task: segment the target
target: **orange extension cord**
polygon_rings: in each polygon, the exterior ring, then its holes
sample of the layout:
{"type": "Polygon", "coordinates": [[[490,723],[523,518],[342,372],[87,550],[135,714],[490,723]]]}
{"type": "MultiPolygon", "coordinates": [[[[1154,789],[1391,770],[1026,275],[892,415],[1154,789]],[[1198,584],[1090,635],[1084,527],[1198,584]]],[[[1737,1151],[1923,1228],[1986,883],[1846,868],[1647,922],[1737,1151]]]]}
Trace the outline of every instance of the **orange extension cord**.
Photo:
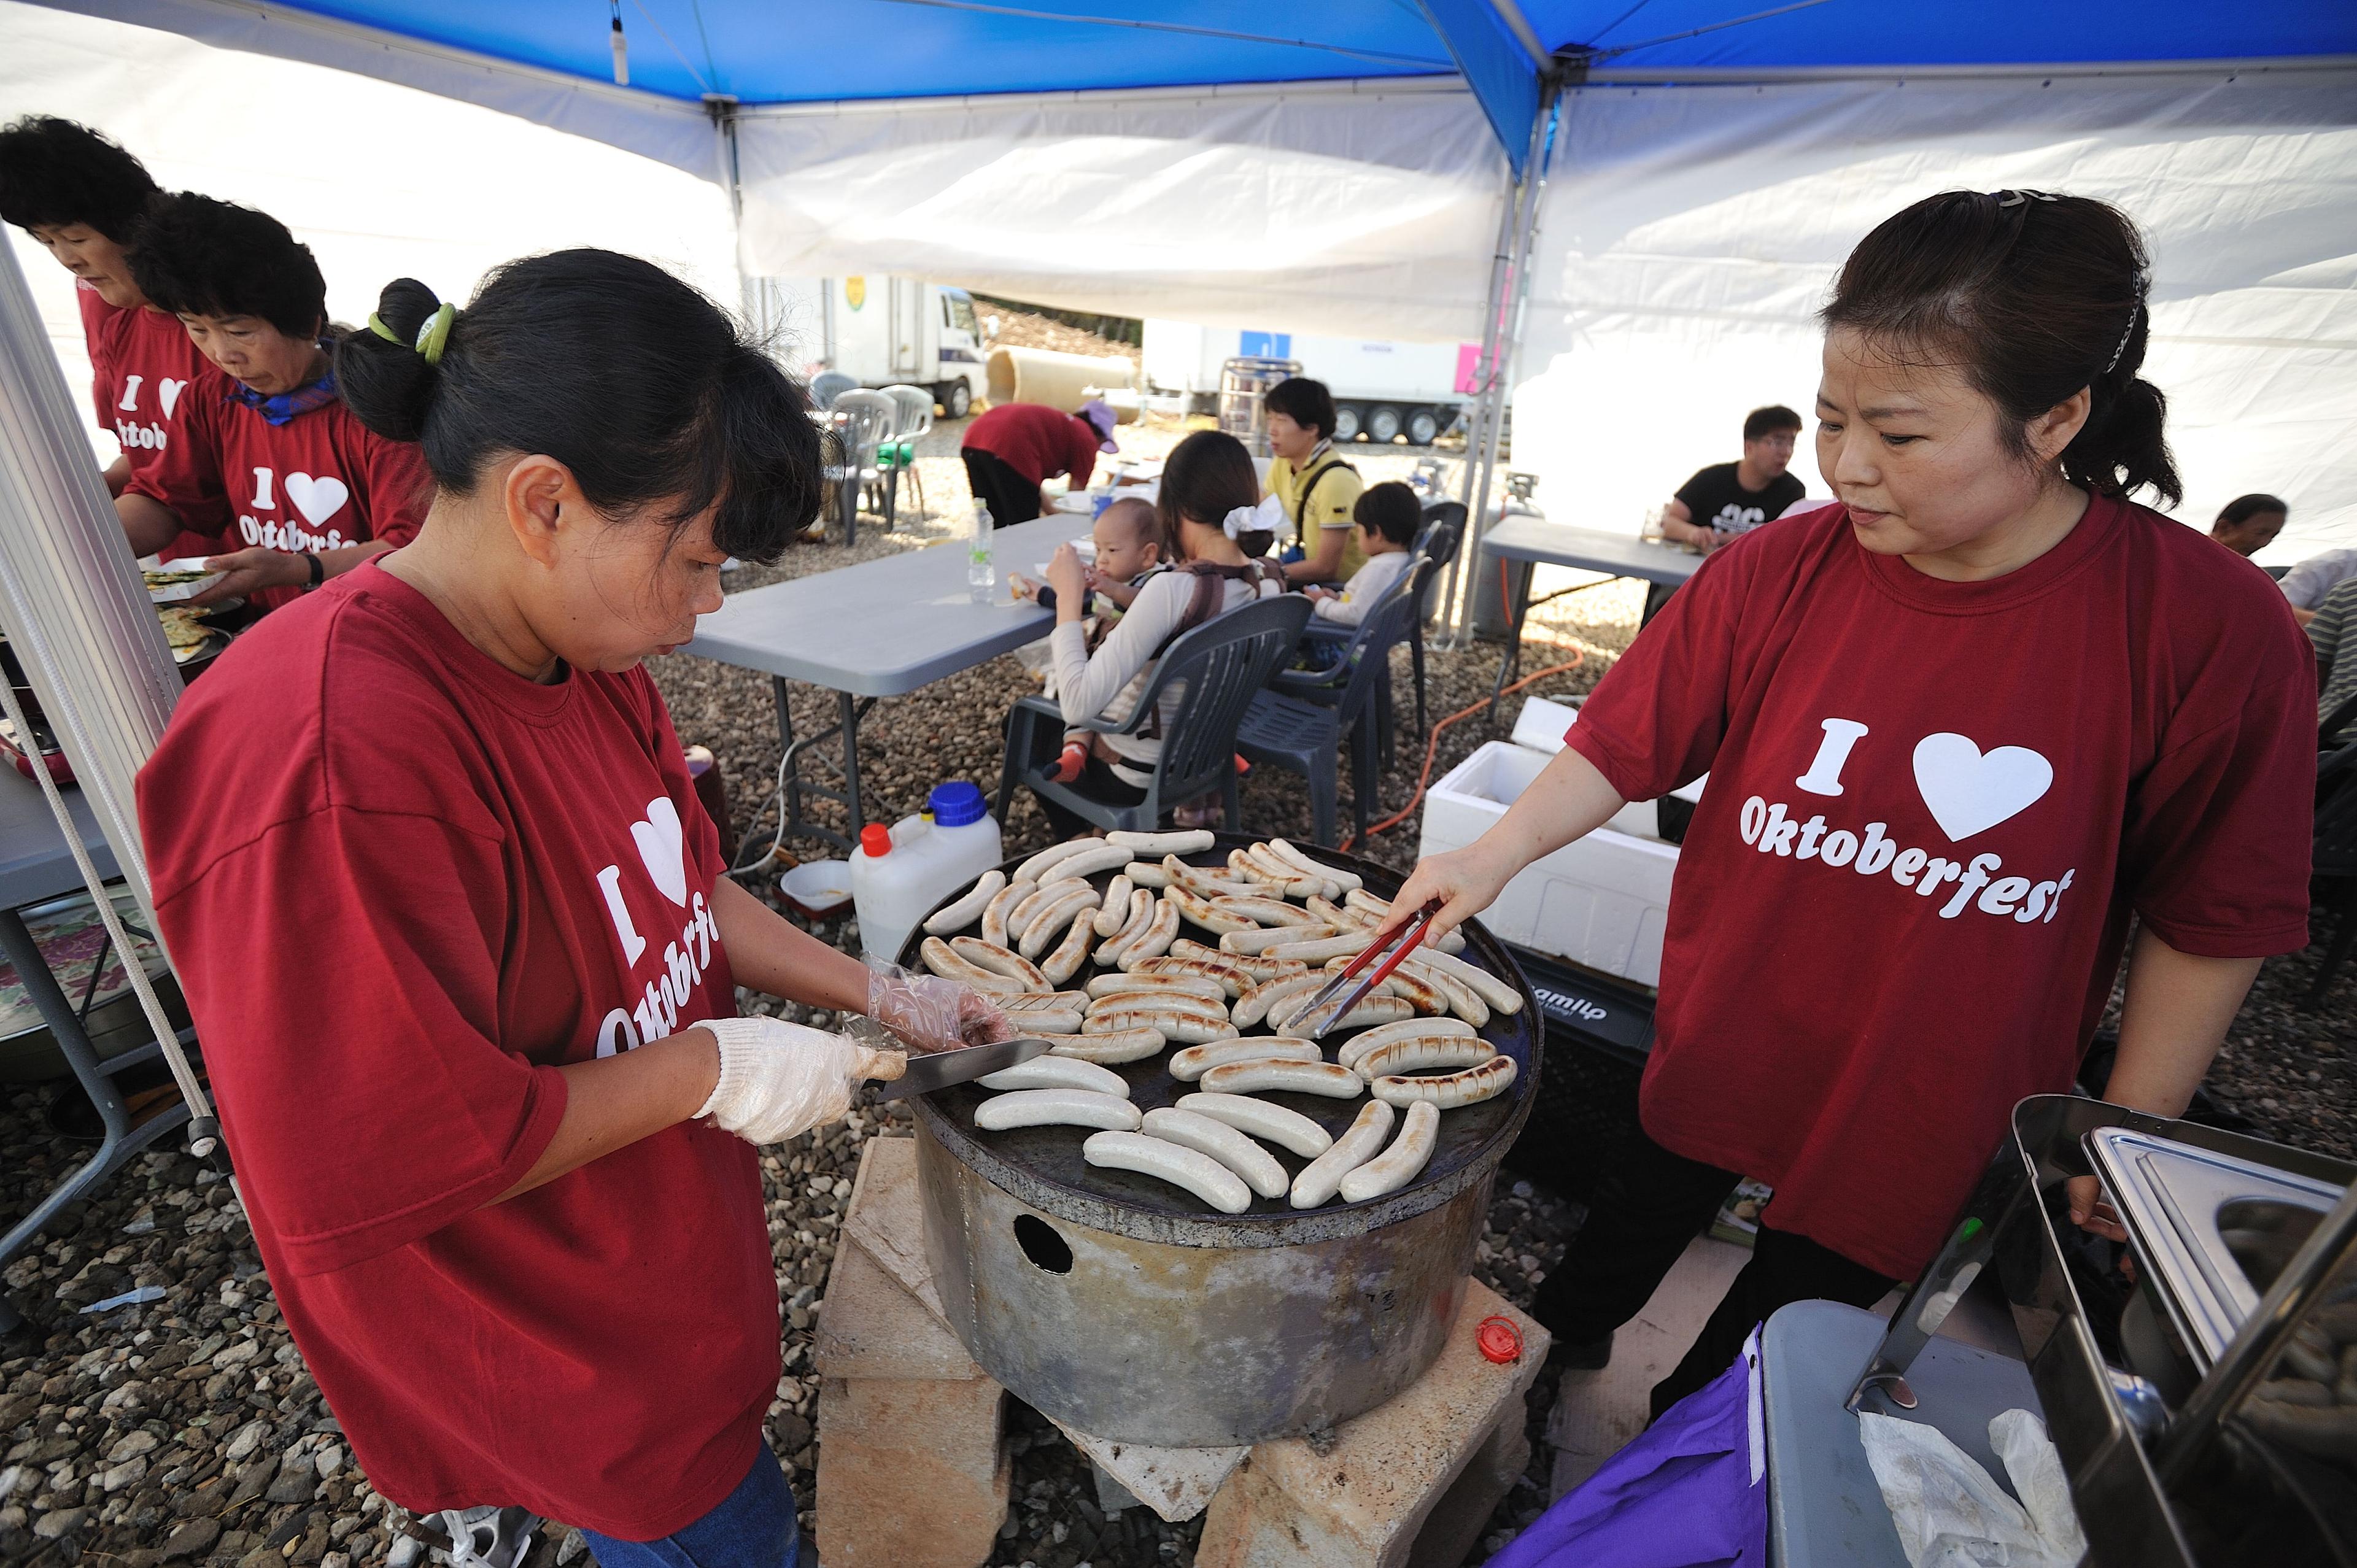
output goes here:
{"type": "MultiPolygon", "coordinates": [[[[1414,814],[1426,793],[1442,732],[1464,719],[1490,707],[1495,699],[1483,699],[1443,718],[1433,725],[1418,781],[1410,800],[1398,812],[1369,827],[1367,838],[1398,826],[1414,814]]],[[[1573,660],[1522,677],[1496,694],[1499,699],[1548,677],[1577,670],[1585,663],[1585,653],[1575,653],[1573,660]]],[[[1356,835],[1342,839],[1340,848],[1347,854],[1360,843],[1356,835]]]]}

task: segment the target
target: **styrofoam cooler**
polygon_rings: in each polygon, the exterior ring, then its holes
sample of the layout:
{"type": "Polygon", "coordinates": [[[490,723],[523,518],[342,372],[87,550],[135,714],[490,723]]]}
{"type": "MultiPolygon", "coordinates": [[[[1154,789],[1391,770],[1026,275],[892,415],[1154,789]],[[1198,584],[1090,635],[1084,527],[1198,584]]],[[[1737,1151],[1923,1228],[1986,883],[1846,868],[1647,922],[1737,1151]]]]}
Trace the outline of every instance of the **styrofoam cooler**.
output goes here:
{"type": "MultiPolygon", "coordinates": [[[[1656,803],[1648,801],[1628,804],[1602,828],[1531,865],[1511,880],[1481,920],[1504,940],[1651,986],[1659,983],[1662,948],[1678,847],[1659,838],[1656,803]]],[[[1487,742],[1431,789],[1426,804],[1419,853],[1424,856],[1467,846],[1497,822],[1559,750],[1577,710],[1543,699],[1525,703],[1511,740],[1487,742]]],[[[1677,792],[1685,799],[1699,795],[1700,780],[1677,792]]]]}

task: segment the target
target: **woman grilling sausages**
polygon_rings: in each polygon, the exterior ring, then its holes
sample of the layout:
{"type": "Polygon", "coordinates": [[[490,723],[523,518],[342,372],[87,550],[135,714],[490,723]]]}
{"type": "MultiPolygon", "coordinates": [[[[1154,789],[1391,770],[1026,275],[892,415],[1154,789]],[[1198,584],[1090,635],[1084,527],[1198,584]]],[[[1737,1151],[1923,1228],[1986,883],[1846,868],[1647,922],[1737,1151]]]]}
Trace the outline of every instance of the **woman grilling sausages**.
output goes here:
{"type": "MultiPolygon", "coordinates": [[[[2142,486],[2178,499],[2159,391],[2137,377],[2150,331],[2145,252],[2130,221],[2097,200],[2007,191],[1933,196],[1883,222],[1849,257],[1826,312],[1816,455],[1839,504],[1745,535],[1714,555],[1598,685],[1558,758],[1480,842],[1421,865],[1394,908],[1444,898],[1443,929],[1489,905],[1514,873],[1638,801],[1711,773],[1684,844],[1669,913],[1655,1044],[1640,1094],[1642,1128],[1629,1138],[1537,1311],[1578,1365],[1602,1366],[1613,1329],[1637,1312],[1741,1174],[1776,1187],[1751,1260],[1682,1365],[1653,1391],[1656,1412],[1723,1370],[1753,1325],[1790,1300],[1824,1296],[1866,1306],[1929,1262],[2023,1096],[2068,1090],[2137,920],[2109,1101],[2166,1116],[2183,1111],[2264,958],[2306,945],[2315,671],[2285,604],[2262,574],[2224,570],[2217,543],[2125,498],[2142,486]]],[[[2085,1177],[2071,1192],[2073,1220],[2117,1236],[2085,1177]]]]}
{"type": "Polygon", "coordinates": [[[643,658],[677,647],[719,600],[723,561],[772,558],[817,510],[821,457],[802,392],[705,298],[645,261],[576,250],[515,262],[494,274],[462,315],[406,279],[385,290],[374,330],[343,339],[336,371],[350,409],[381,436],[421,443],[439,489],[416,542],[356,569],[249,632],[183,702],[139,785],[158,913],[198,1021],[258,1246],[298,1346],[377,1489],[414,1512],[512,1505],[583,1528],[602,1563],[791,1564],[795,1507],[762,1431],[780,1370],[777,1294],[756,1149],[842,1115],[862,1077],[887,1076],[895,1057],[772,1018],[737,1016],[737,984],[875,1018],[921,1049],[1005,1028],[993,1009],[950,983],[879,975],[800,931],[731,882],[643,658]]]}

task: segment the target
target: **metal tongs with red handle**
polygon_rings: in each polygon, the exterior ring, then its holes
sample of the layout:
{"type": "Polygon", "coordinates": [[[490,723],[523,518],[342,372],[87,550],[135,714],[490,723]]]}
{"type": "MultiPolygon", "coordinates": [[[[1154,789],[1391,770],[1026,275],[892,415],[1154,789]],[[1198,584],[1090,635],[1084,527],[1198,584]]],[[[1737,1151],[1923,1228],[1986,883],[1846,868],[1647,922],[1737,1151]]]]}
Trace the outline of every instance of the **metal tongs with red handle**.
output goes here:
{"type": "Polygon", "coordinates": [[[1422,907],[1399,929],[1397,945],[1385,950],[1372,943],[1313,997],[1310,1003],[1295,1016],[1291,1026],[1301,1037],[1318,1039],[1372,993],[1410,951],[1420,944],[1444,903],[1436,897],[1422,907]],[[1383,961],[1367,973],[1380,955],[1383,961]]]}

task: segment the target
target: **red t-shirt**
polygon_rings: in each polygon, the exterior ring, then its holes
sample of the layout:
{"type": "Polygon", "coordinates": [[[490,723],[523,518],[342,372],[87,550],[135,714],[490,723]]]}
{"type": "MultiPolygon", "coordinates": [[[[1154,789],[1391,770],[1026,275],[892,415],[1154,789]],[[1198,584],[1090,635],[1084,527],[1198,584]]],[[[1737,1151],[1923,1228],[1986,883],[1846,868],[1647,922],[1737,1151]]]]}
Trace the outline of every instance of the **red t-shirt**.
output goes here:
{"type": "Polygon", "coordinates": [[[1083,419],[1043,404],[1011,403],[994,406],[974,419],[962,438],[962,446],[988,452],[1036,484],[1060,474],[1071,474],[1072,489],[1085,489],[1093,469],[1101,443],[1093,426],[1083,419]]]}
{"type": "MultiPolygon", "coordinates": [[[[434,486],[418,445],[388,440],[365,427],[339,399],[274,425],[255,410],[233,399],[224,380],[214,395],[197,400],[187,411],[185,437],[167,448],[156,464],[134,476],[125,491],[145,494],[186,515],[187,497],[225,490],[235,518],[220,550],[263,546],[290,552],[317,552],[383,538],[397,547],[413,538],[431,504],[434,486]]],[[[252,595],[257,606],[271,609],[303,596],[300,587],[280,587],[252,595]]]]}
{"type": "Polygon", "coordinates": [[[1641,1093],[1646,1132],[1674,1152],[1773,1184],[1769,1219],[1893,1278],[1910,1278],[1933,1254],[2025,1095],[2066,1091],[2111,990],[2131,910],[2175,950],[2221,958],[2276,955],[2306,945],[2314,755],[2314,660],[2275,585],[2196,531],[2117,499],[2097,498],[2063,542],[2020,570],[1981,583],[1942,582],[1859,546],[1839,505],[1751,532],[1712,555],[1599,684],[1566,738],[1628,800],[1653,799],[1708,770],[1711,779],[1684,843],[1668,917],[1656,1042],[1641,1093]]]}
{"type": "Polygon", "coordinates": [[[626,1539],[660,1538],[708,1513],[746,1473],[780,1371],[777,1296],[755,1150],[704,1123],[679,1123],[499,1205],[552,1138],[567,1097],[558,1064],[586,1061],[736,1011],[733,980],[709,908],[725,863],[662,703],[643,670],[530,683],[468,645],[425,598],[371,561],[248,631],[184,697],[138,788],[158,917],[199,1026],[251,1227],[296,1342],[377,1488],[413,1511],[501,1503],[626,1539]]]}
{"type": "MultiPolygon", "coordinates": [[[[107,304],[91,285],[79,284],[76,291],[93,371],[93,405],[100,424],[114,433],[133,476],[154,468],[180,436],[187,412],[218,395],[223,378],[195,347],[177,317],[154,308],[120,308],[107,304]]],[[[167,560],[208,553],[222,548],[216,536],[231,520],[221,486],[191,485],[178,507],[188,528],[159,554],[167,560]]]]}

